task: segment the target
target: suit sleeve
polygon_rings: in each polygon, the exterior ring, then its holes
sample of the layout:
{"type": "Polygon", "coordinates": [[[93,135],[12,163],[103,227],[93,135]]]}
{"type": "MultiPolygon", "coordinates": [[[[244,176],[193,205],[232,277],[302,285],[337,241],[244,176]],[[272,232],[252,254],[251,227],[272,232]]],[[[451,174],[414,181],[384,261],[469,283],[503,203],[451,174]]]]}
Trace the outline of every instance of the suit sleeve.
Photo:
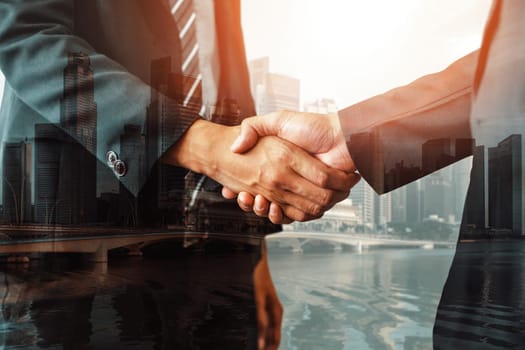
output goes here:
{"type": "Polygon", "coordinates": [[[441,72],[423,77],[405,86],[397,88],[339,111],[339,117],[348,148],[359,172],[377,193],[385,193],[415,180],[470,155],[475,143],[471,136],[469,121],[473,81],[478,55],[477,51],[460,59],[441,72]]]}
{"type": "MultiPolygon", "coordinates": [[[[97,94],[96,107],[98,111],[97,126],[98,152],[90,150],[97,158],[105,163],[105,155],[107,150],[118,150],[120,145],[120,137],[124,130],[124,126],[130,124],[144,126],[144,120],[150,97],[150,86],[140,79],[126,70],[122,65],[95,50],[90,43],[75,34],[74,12],[75,0],[7,0],[0,2],[0,67],[6,78],[6,82],[16,98],[50,123],[60,125],[61,101],[64,95],[64,70],[68,63],[68,53],[81,52],[89,57],[92,67],[96,67],[94,82],[97,94]]],[[[199,116],[195,114],[190,117],[186,115],[177,120],[176,134],[173,138],[174,143],[199,116]]],[[[131,192],[136,192],[139,188],[135,187],[131,192]]]]}

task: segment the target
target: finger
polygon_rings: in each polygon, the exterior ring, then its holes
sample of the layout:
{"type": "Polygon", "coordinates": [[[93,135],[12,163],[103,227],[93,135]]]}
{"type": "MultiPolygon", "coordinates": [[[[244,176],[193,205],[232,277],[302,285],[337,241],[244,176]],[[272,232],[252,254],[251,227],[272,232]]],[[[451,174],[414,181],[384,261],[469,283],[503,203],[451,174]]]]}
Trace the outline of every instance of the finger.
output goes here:
{"type": "Polygon", "coordinates": [[[307,154],[306,155],[301,152],[294,158],[294,162],[291,163],[291,167],[294,171],[307,180],[316,185],[323,188],[341,191],[348,190],[351,181],[348,173],[337,169],[328,167],[320,161],[307,154]]]}
{"type": "Polygon", "coordinates": [[[279,205],[273,202],[270,205],[270,209],[268,215],[269,220],[273,223],[276,224],[289,224],[293,222],[293,220],[284,215],[283,211],[282,210],[279,205]]]}
{"type": "Polygon", "coordinates": [[[250,194],[246,192],[240,192],[237,197],[237,202],[242,211],[248,212],[252,212],[253,210],[254,201],[254,197],[250,194]]]}
{"type": "Polygon", "coordinates": [[[252,117],[244,120],[241,125],[240,133],[235,140],[231,146],[230,150],[235,153],[243,153],[249,150],[256,145],[259,136],[265,136],[264,132],[263,134],[258,132],[263,130],[261,123],[260,117],[252,117]]]}
{"type": "Polygon", "coordinates": [[[270,203],[266,198],[261,195],[256,195],[253,207],[255,214],[261,217],[267,217],[269,211],[270,203]]]}
{"type": "Polygon", "coordinates": [[[223,187],[221,191],[223,197],[227,199],[233,199],[237,197],[237,193],[226,187],[223,187]]]}
{"type": "Polygon", "coordinates": [[[354,187],[361,179],[361,178],[360,174],[356,173],[351,173],[350,176],[350,189],[354,187]]]}
{"type": "Polygon", "coordinates": [[[361,177],[358,173],[353,173],[349,174],[349,187],[347,190],[343,191],[334,191],[333,202],[332,204],[334,205],[339,202],[343,200],[347,199],[350,194],[350,189],[353,187],[360,181],[361,177]]]}
{"type": "Polygon", "coordinates": [[[349,184],[344,191],[335,191],[319,187],[307,180],[297,174],[292,174],[281,180],[282,182],[281,186],[284,191],[279,194],[280,200],[276,200],[278,204],[285,204],[290,205],[307,214],[316,218],[322,216],[324,212],[333,206],[338,200],[342,200],[341,193],[348,193],[349,184]]]}
{"type": "Polygon", "coordinates": [[[297,221],[301,222],[310,221],[316,219],[317,219],[322,216],[322,214],[316,216],[308,214],[293,206],[287,205],[280,205],[281,209],[283,212],[284,216],[288,218],[293,221],[297,221]]]}

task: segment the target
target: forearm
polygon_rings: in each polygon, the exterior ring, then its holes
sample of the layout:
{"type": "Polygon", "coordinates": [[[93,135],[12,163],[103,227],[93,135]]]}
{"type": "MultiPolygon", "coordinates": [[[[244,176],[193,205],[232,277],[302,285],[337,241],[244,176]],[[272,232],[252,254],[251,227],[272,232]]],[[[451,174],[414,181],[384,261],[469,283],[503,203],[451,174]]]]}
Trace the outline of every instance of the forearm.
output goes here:
{"type": "Polygon", "coordinates": [[[472,147],[468,147],[471,136],[469,121],[473,78],[477,60],[477,51],[459,60],[440,73],[429,75],[419,79],[408,85],[364,101],[339,112],[342,127],[350,153],[360,173],[378,193],[386,192],[405,184],[469,155],[472,147]],[[440,139],[443,157],[431,160],[430,147],[440,139]],[[464,146],[458,154],[457,144],[464,146]]]}

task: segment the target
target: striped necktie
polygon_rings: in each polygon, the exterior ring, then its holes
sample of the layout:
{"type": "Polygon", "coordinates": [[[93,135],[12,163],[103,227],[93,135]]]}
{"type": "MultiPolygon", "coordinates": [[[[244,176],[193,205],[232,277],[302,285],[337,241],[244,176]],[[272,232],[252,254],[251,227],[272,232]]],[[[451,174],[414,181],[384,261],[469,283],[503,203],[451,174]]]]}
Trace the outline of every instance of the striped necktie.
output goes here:
{"type": "Polygon", "coordinates": [[[178,28],[182,51],[181,55],[183,80],[183,94],[184,98],[182,102],[184,106],[197,107],[197,111],[201,109],[201,106],[193,106],[194,103],[201,104],[202,98],[202,77],[199,71],[198,47],[196,27],[195,25],[196,17],[193,0],[170,0],[170,4],[171,12],[176,22],[178,28]]]}

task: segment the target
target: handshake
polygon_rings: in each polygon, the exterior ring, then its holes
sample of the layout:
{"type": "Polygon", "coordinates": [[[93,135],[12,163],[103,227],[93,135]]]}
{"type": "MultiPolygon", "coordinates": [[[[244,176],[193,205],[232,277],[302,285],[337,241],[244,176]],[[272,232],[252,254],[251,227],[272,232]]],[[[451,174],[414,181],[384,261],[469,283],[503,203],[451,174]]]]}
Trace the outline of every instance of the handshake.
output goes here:
{"type": "Polygon", "coordinates": [[[234,153],[247,156],[258,148],[267,156],[263,164],[245,169],[240,172],[252,172],[256,175],[248,188],[241,190],[224,185],[222,192],[224,197],[230,199],[236,198],[240,208],[246,212],[253,211],[256,215],[269,218],[272,223],[279,224],[312,220],[320,217],[336,203],[347,198],[351,189],[360,179],[348,150],[337,115],[327,115],[286,111],[280,111],[263,116],[252,117],[244,120],[240,127],[240,133],[229,149],[234,153]]]}

